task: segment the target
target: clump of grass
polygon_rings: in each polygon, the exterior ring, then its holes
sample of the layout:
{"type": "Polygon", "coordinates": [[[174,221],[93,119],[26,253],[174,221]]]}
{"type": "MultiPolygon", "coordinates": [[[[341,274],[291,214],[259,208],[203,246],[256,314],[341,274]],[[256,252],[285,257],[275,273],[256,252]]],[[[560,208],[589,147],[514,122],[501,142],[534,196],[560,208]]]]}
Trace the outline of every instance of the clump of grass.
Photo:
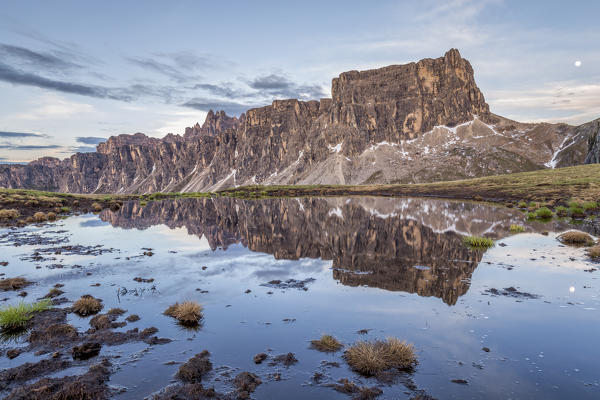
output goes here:
{"type": "Polygon", "coordinates": [[[527,208],[528,206],[527,202],[523,201],[522,201],[518,203],[517,207],[520,208],[527,208]]]}
{"type": "Polygon", "coordinates": [[[202,312],[203,308],[200,304],[194,301],[186,301],[180,304],[176,303],[165,310],[164,314],[174,318],[178,320],[180,324],[187,326],[193,326],[198,324],[200,320],[203,316],[202,312]]]}
{"type": "Polygon", "coordinates": [[[569,214],[569,209],[566,207],[562,206],[558,206],[554,208],[556,215],[560,217],[567,217],[569,214]]]}
{"type": "Polygon", "coordinates": [[[97,299],[89,295],[84,295],[78,300],[73,304],[72,308],[75,313],[81,316],[86,316],[98,313],[103,307],[102,303],[97,299]]]}
{"type": "Polygon", "coordinates": [[[588,233],[576,230],[570,230],[559,235],[558,238],[562,243],[571,245],[586,246],[593,246],[594,242],[593,238],[588,233]]]}
{"type": "Polygon", "coordinates": [[[71,207],[66,206],[62,206],[60,209],[60,212],[64,213],[68,213],[71,212],[71,207]]]}
{"type": "Polygon", "coordinates": [[[320,339],[316,340],[312,340],[311,343],[312,347],[320,351],[325,352],[335,352],[341,349],[343,346],[336,338],[330,335],[323,334],[320,339]]]}
{"type": "Polygon", "coordinates": [[[599,209],[599,205],[597,202],[593,201],[586,201],[588,202],[584,202],[582,206],[585,211],[592,211],[597,209],[598,207],[599,209]]]}
{"type": "Polygon", "coordinates": [[[17,219],[19,216],[19,212],[15,209],[1,209],[0,212],[0,219],[17,219]]]}
{"type": "Polygon", "coordinates": [[[29,321],[35,313],[45,311],[51,307],[51,300],[45,299],[34,304],[21,302],[18,305],[8,306],[0,310],[0,329],[4,331],[12,331],[24,329],[29,321]]]}
{"type": "Polygon", "coordinates": [[[35,212],[33,216],[34,221],[39,222],[43,222],[47,220],[47,217],[45,213],[41,212],[35,212]]]}
{"type": "Polygon", "coordinates": [[[572,206],[570,207],[569,208],[569,215],[573,218],[584,218],[585,216],[585,211],[582,207],[576,206],[572,206]]]}
{"type": "Polygon", "coordinates": [[[101,210],[103,209],[102,205],[97,202],[95,202],[91,204],[92,211],[97,212],[103,211],[101,210]]]}
{"type": "Polygon", "coordinates": [[[494,246],[494,242],[492,239],[483,237],[473,236],[467,236],[463,238],[463,242],[468,246],[474,248],[479,248],[486,249],[494,246]]]}
{"type": "Polygon", "coordinates": [[[106,314],[113,316],[119,316],[125,314],[127,311],[123,309],[119,308],[112,308],[106,312],[108,313],[106,314]]]}
{"type": "Polygon", "coordinates": [[[578,201],[574,200],[572,200],[567,203],[567,204],[569,208],[579,208],[583,205],[578,201]]]}
{"type": "Polygon", "coordinates": [[[144,207],[148,204],[147,201],[140,201],[140,203],[139,203],[141,207],[144,207]]]}
{"type": "Polygon", "coordinates": [[[587,253],[590,258],[596,259],[600,259],[600,244],[596,244],[596,245],[587,249],[587,253]]]}
{"type": "Polygon", "coordinates": [[[19,290],[27,286],[31,283],[24,278],[20,277],[15,277],[17,278],[8,278],[0,280],[0,290],[5,291],[15,290],[19,290]]]}
{"type": "Polygon", "coordinates": [[[360,341],[349,347],[344,353],[344,357],[351,368],[357,372],[367,376],[371,376],[390,369],[395,368],[403,370],[410,370],[418,363],[413,345],[399,340],[395,338],[389,338],[385,341],[380,340],[372,341],[360,341]]]}
{"type": "Polygon", "coordinates": [[[46,216],[49,221],[55,221],[56,219],[56,213],[52,212],[48,212],[46,216]]]}
{"type": "Polygon", "coordinates": [[[549,208],[545,207],[541,207],[535,211],[535,214],[536,218],[543,219],[545,219],[552,218],[554,214],[553,213],[549,208]]]}
{"type": "Polygon", "coordinates": [[[510,228],[510,232],[515,233],[520,233],[525,231],[525,227],[522,226],[517,224],[511,224],[509,230],[510,228]]]}

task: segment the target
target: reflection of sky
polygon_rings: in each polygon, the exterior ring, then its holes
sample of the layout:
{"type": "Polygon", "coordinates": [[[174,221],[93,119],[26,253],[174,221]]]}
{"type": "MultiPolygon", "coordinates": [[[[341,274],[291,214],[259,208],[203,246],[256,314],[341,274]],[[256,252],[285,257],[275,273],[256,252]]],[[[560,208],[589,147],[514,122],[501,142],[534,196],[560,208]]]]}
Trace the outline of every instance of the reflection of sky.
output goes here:
{"type": "MultiPolygon", "coordinates": [[[[156,326],[160,329],[158,336],[174,339],[171,344],[152,347],[134,357],[124,357],[114,361],[118,367],[110,384],[128,386],[129,390],[118,398],[129,399],[141,398],[168,384],[179,365],[162,365],[166,360],[184,361],[205,348],[212,353],[211,359],[215,366],[227,365],[255,372],[264,377],[274,371],[265,365],[257,366],[251,361],[254,354],[272,349],[271,355],[293,351],[300,362],[289,369],[282,369],[283,381],[274,383],[265,381],[255,394],[257,398],[278,398],[284,391],[286,398],[332,398],[336,395],[330,388],[305,385],[323,360],[338,361],[343,367],[327,371],[332,380],[356,377],[345,365],[339,354],[324,354],[308,349],[308,341],[328,332],[347,344],[362,338],[372,339],[393,336],[415,343],[420,363],[413,377],[416,384],[437,398],[595,398],[599,395],[596,359],[600,358],[600,351],[595,344],[600,333],[599,303],[596,273],[581,271],[591,266],[581,249],[561,247],[552,235],[519,234],[502,240],[507,246],[497,246],[487,251],[472,276],[469,291],[451,307],[438,298],[365,287],[348,287],[332,279],[331,262],[316,259],[276,260],[272,255],[250,251],[241,245],[230,246],[228,250],[211,251],[205,238],[188,235],[184,227],[172,230],[160,224],[144,230],[112,228],[108,225],[90,227],[97,216],[87,215],[60,221],[45,230],[67,229],[72,244],[95,245],[99,243],[121,250],[99,256],[61,256],[65,265],[80,263],[85,269],[37,270],[32,263],[19,261],[19,255],[31,253],[36,246],[2,246],[0,253],[11,262],[3,271],[9,276],[24,275],[38,283],[28,289],[30,299],[42,296],[55,282],[61,282],[69,300],[88,293],[103,299],[106,308],[118,306],[140,315],[141,320],[124,328],[156,326]],[[198,300],[205,306],[205,322],[200,332],[183,331],[161,314],[169,304],[188,299],[198,300]],[[272,279],[304,279],[315,278],[306,291],[290,289],[284,291],[260,286],[272,279]],[[542,296],[540,300],[522,300],[484,295],[485,289],[510,287],[542,296]],[[135,276],[154,278],[157,291],[140,295],[126,294],[117,299],[116,288],[147,289],[152,285],[133,282],[135,276]],[[140,257],[143,247],[153,247],[154,257],[140,257]],[[468,379],[469,386],[454,385],[450,379],[468,379]],[[366,337],[355,335],[357,329],[373,329],[366,337]],[[282,322],[286,318],[296,318],[294,323],[282,322]],[[491,348],[490,354],[480,350],[483,346],[491,348]],[[574,286],[577,290],[570,295],[568,286],[574,286]]],[[[124,355],[146,348],[139,344],[103,348],[103,354],[124,355]]],[[[407,398],[401,385],[383,387],[385,398],[407,398]]],[[[0,357],[0,367],[19,365],[25,355],[12,360],[0,357]]],[[[87,320],[71,315],[69,320],[81,329],[87,328],[87,320]]],[[[10,303],[17,301],[16,293],[8,293],[10,303]]],[[[373,379],[363,379],[363,384],[374,385],[373,379]]],[[[217,388],[223,387],[223,382],[215,382],[217,388]]]]}

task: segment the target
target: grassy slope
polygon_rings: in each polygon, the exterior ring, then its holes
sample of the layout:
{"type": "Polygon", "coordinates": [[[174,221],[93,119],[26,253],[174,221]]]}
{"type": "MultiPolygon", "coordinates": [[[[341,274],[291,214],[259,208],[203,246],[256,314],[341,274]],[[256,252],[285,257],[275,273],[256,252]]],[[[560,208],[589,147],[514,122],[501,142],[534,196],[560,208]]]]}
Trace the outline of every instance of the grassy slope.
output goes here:
{"type": "Polygon", "coordinates": [[[341,185],[314,185],[252,186],[242,187],[220,191],[219,194],[240,197],[265,197],[323,195],[329,196],[342,195],[418,196],[429,196],[462,199],[471,199],[493,201],[516,201],[520,200],[539,201],[553,201],[559,203],[566,203],[569,199],[588,200],[600,201],[600,164],[593,164],[564,168],[543,170],[462,180],[420,184],[366,185],[351,186],[341,185]]]}
{"type": "Polygon", "coordinates": [[[95,195],[70,194],[19,189],[0,189],[0,208],[10,208],[10,201],[15,199],[26,200],[35,199],[62,200],[65,204],[77,199],[86,203],[94,201],[105,203],[117,201],[134,200],[150,201],[165,198],[224,196],[251,198],[303,196],[375,195],[388,196],[424,196],[495,201],[552,201],[565,204],[569,199],[600,201],[600,164],[592,164],[551,170],[544,170],[471,179],[422,184],[360,185],[298,185],[250,186],[227,189],[214,193],[159,193],[140,195],[115,195],[111,194],[95,195]]]}

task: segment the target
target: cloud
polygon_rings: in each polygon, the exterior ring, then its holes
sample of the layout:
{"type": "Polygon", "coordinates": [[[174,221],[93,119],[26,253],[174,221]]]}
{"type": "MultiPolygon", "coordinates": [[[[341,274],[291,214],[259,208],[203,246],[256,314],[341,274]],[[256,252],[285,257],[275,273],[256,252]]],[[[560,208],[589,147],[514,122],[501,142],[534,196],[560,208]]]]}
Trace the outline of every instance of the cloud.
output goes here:
{"type": "Polygon", "coordinates": [[[87,137],[76,137],[76,141],[83,144],[90,145],[96,145],[107,140],[108,139],[101,137],[89,136],[87,137]]]}
{"type": "Polygon", "coordinates": [[[130,57],[126,59],[131,63],[135,65],[144,69],[164,75],[176,81],[181,82],[186,81],[190,79],[187,75],[178,69],[170,65],[156,60],[151,58],[134,57],[130,57]]]}
{"type": "Polygon", "coordinates": [[[203,111],[214,110],[223,110],[227,113],[231,115],[238,115],[242,113],[251,108],[259,106],[255,104],[245,104],[237,102],[229,101],[221,101],[217,99],[198,98],[194,98],[182,104],[182,106],[199,110],[203,111]]]}
{"type": "Polygon", "coordinates": [[[11,58],[19,63],[46,70],[56,70],[79,69],[83,68],[82,66],[74,62],[68,60],[65,56],[64,52],[44,53],[31,50],[23,47],[5,44],[0,44],[0,55],[2,55],[4,59],[11,58]]]}
{"type": "Polygon", "coordinates": [[[247,83],[251,88],[259,90],[264,95],[282,96],[286,98],[313,99],[317,99],[326,95],[326,94],[322,87],[318,85],[304,85],[298,84],[290,80],[286,76],[272,73],[271,74],[258,77],[247,83]]]}
{"type": "Polygon", "coordinates": [[[7,143],[3,143],[5,144],[0,144],[0,149],[13,150],[35,150],[54,149],[58,149],[62,147],[60,146],[55,144],[43,145],[38,144],[28,145],[18,145],[7,143]]]}
{"type": "Polygon", "coordinates": [[[191,89],[197,90],[198,89],[204,90],[214,95],[229,98],[234,98],[238,97],[247,96],[248,94],[238,89],[234,89],[230,83],[214,84],[203,83],[194,85],[191,89]]]}
{"type": "Polygon", "coordinates": [[[37,137],[42,137],[47,138],[50,136],[43,134],[27,132],[16,132],[4,131],[0,131],[0,138],[16,138],[37,137]]]}
{"type": "Polygon", "coordinates": [[[0,81],[4,81],[9,83],[29,86],[33,86],[46,89],[50,89],[62,92],[100,98],[106,98],[125,101],[131,101],[134,97],[126,91],[106,88],[97,86],[68,82],[46,78],[36,74],[22,71],[15,69],[10,66],[0,62],[0,81]]]}
{"type": "Polygon", "coordinates": [[[40,120],[70,119],[76,116],[82,116],[97,113],[96,109],[90,104],[67,100],[60,95],[55,93],[45,93],[28,102],[30,107],[16,114],[12,115],[12,119],[29,121],[40,120]]]}
{"type": "Polygon", "coordinates": [[[492,91],[488,97],[489,102],[493,111],[498,112],[502,115],[512,115],[522,121],[536,122],[549,121],[548,118],[539,118],[540,114],[545,112],[549,114],[550,121],[559,122],[581,123],[600,117],[600,84],[582,84],[574,81],[548,83],[542,87],[525,88],[511,91],[506,90],[492,91]]]}

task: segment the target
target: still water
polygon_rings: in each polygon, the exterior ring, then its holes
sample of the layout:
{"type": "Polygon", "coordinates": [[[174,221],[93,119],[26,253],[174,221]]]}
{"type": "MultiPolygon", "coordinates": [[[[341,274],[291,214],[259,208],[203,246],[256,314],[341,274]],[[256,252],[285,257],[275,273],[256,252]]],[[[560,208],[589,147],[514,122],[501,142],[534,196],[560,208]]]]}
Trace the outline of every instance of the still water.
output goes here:
{"type": "MultiPolygon", "coordinates": [[[[174,377],[180,364],[206,348],[215,367],[203,384],[222,393],[232,392],[231,378],[243,370],[255,373],[264,381],[252,395],[257,399],[350,398],[329,386],[342,378],[383,390],[382,399],[408,399],[419,395],[442,399],[523,399],[600,398],[600,290],[598,265],[586,258],[583,248],[566,247],[555,239],[559,233],[570,228],[564,221],[529,222],[520,211],[492,205],[427,199],[351,198],[313,198],[249,201],[223,198],[170,200],[150,203],[142,208],[137,202],[126,203],[121,210],[75,216],[54,223],[0,231],[0,261],[10,261],[0,272],[6,277],[22,276],[36,283],[28,287],[26,301],[38,299],[58,282],[71,302],[88,293],[103,300],[105,309],[121,307],[140,319],[116,330],[157,327],[159,336],[173,340],[157,346],[139,342],[103,347],[98,358],[48,375],[55,377],[80,374],[101,357],[109,357],[114,367],[109,383],[115,399],[142,399],[176,382],[174,377]],[[359,376],[344,363],[343,350],[332,354],[310,349],[310,342],[326,332],[345,344],[393,336],[415,344],[419,361],[415,371],[385,382],[359,376]],[[204,306],[204,321],[197,331],[183,328],[161,313],[175,301],[196,300],[204,306]],[[292,351],[299,361],[292,366],[254,364],[253,355],[264,352],[271,357],[292,351]],[[462,242],[465,234],[494,237],[496,246],[486,251],[469,249],[462,242]],[[56,247],[81,244],[80,250],[55,254],[56,247]],[[510,234],[510,224],[524,225],[526,233],[510,234]],[[267,284],[273,280],[290,281],[290,288],[267,284]],[[317,371],[324,376],[318,383],[312,378],[317,371]],[[135,282],[137,276],[153,282],[135,282]]],[[[0,356],[0,370],[48,357],[25,352],[14,359],[0,356]]],[[[70,314],[67,321],[82,332],[89,328],[89,319],[70,314]]],[[[0,292],[5,304],[16,304],[20,299],[15,292],[0,292]]],[[[25,339],[0,345],[1,350],[25,345],[25,339]]]]}

